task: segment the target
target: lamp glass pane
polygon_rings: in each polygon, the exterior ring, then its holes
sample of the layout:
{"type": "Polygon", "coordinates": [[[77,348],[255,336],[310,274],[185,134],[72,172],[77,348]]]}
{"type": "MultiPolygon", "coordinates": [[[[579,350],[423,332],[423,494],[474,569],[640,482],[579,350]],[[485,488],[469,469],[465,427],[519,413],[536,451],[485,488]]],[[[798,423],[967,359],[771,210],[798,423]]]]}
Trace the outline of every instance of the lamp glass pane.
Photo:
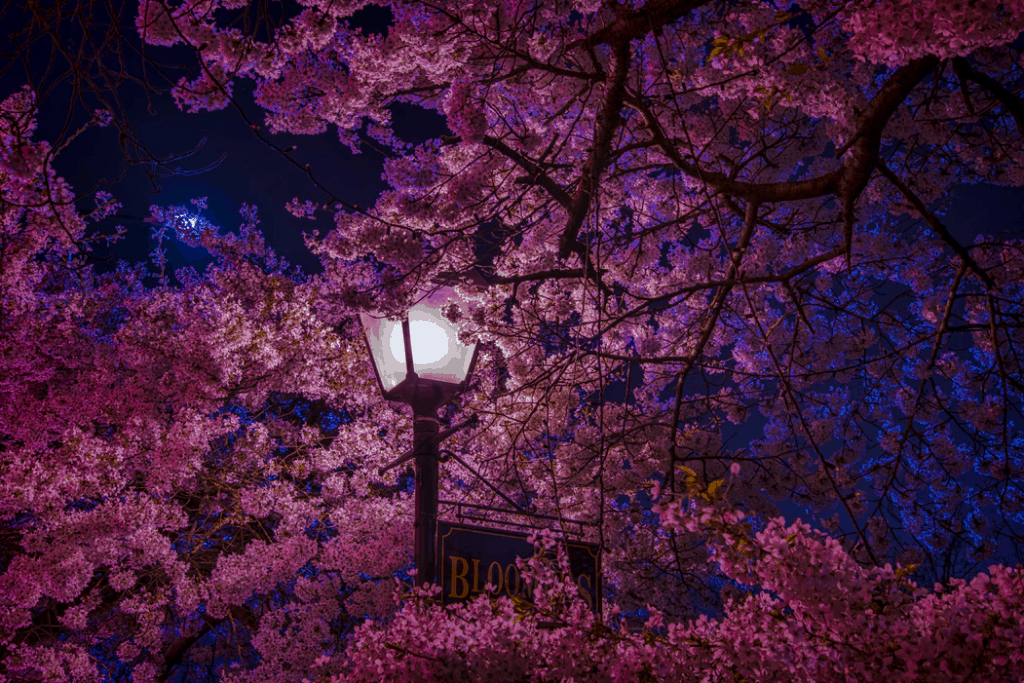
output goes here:
{"type": "Polygon", "coordinates": [[[442,310],[444,306],[461,303],[454,289],[450,287],[440,287],[409,310],[410,333],[415,371],[421,378],[457,384],[463,382],[467,378],[476,344],[465,345],[459,342],[457,328],[444,317],[442,310]]]}
{"type": "MultiPolygon", "coordinates": [[[[413,349],[414,365],[419,366],[437,362],[447,356],[450,350],[449,331],[431,320],[421,319],[411,319],[410,324],[410,337],[413,349]]],[[[398,348],[403,348],[401,336],[393,334],[393,340],[396,336],[400,339],[398,348]]]]}
{"type": "Polygon", "coordinates": [[[390,391],[407,378],[407,372],[401,322],[377,318],[366,314],[361,314],[361,320],[369,345],[374,363],[384,391],[390,391]]]}

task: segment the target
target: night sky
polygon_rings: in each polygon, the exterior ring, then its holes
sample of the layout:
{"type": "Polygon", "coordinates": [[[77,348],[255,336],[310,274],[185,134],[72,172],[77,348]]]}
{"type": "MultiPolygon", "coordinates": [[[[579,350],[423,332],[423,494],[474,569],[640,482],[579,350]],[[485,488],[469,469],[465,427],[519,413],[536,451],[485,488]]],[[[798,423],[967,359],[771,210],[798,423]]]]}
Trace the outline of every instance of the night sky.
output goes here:
{"type": "MultiPolygon", "coordinates": [[[[380,150],[367,144],[359,155],[338,141],[335,129],[318,136],[272,135],[273,142],[280,148],[296,147],[290,154],[296,166],[260,140],[245,119],[263,125],[263,110],[252,103],[252,83],[244,80],[235,83],[234,96],[244,113],[231,106],[219,111],[190,114],[178,110],[168,92],[148,99],[142,87],[128,83],[118,93],[138,140],[157,157],[171,157],[201,146],[195,154],[169,164],[184,173],[159,178],[154,185],[141,165],[128,165],[126,173],[115,127],[89,129],[65,148],[53,163],[56,170],[81,196],[94,187],[109,192],[124,205],[119,215],[100,224],[108,232],[121,223],[129,234],[109,251],[98,247],[99,269],[111,268],[117,259],[144,260],[152,248],[149,224],[142,222],[152,205],[187,205],[192,197],[209,197],[205,218],[226,230],[235,230],[240,221],[238,210],[243,203],[258,205],[263,235],[278,254],[310,274],[320,270],[318,261],[305,248],[302,234],[318,228],[322,234],[334,227],[327,214],[321,213],[316,222],[295,218],[283,208],[292,197],[324,203],[329,198],[314,186],[302,166],[308,163],[317,180],[343,201],[368,209],[385,186],[381,178],[384,156],[380,150]]],[[[51,45],[44,38],[30,54],[30,68],[38,90],[52,88],[41,102],[36,139],[56,141],[66,124],[71,92],[66,79],[44,75],[51,45]]],[[[0,20],[0,33],[5,39],[2,50],[8,68],[0,76],[0,96],[5,98],[25,84],[25,68],[17,56],[13,36],[27,21],[19,6],[7,6],[0,20]]],[[[392,108],[396,130],[403,139],[416,143],[448,132],[441,115],[402,104],[392,108]]],[[[357,13],[350,23],[365,31],[385,33],[391,15],[386,9],[371,7],[357,13]]],[[[206,250],[192,249],[175,241],[168,248],[167,258],[175,265],[202,266],[206,250]]],[[[190,49],[147,47],[148,56],[168,64],[194,64],[190,49]]],[[[129,2],[121,22],[132,46],[141,47],[134,25],[135,2],[129,2]]],[[[88,118],[85,107],[77,105],[69,129],[75,129],[88,118]]],[[[143,73],[141,56],[128,61],[128,71],[137,77],[143,73]]],[[[78,43],[82,32],[71,26],[64,29],[70,43],[78,43]]],[[[78,205],[85,212],[95,205],[88,195],[78,205]]],[[[285,12],[297,13],[295,2],[280,3],[285,12]]],[[[167,70],[179,78],[186,69],[167,70]]],[[[87,95],[88,107],[99,106],[87,95]]]]}

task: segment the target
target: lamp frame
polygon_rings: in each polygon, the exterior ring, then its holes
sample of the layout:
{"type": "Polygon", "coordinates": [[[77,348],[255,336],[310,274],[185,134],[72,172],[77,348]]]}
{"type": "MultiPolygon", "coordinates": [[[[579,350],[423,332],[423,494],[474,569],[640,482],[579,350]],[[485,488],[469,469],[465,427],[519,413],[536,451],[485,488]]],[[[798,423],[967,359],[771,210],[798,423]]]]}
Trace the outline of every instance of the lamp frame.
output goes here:
{"type": "Polygon", "coordinates": [[[364,342],[370,357],[378,387],[383,397],[388,400],[410,404],[421,401],[435,402],[438,408],[466,390],[476,366],[479,349],[479,344],[475,344],[470,363],[464,381],[456,383],[422,378],[416,373],[412,353],[410,326],[408,318],[402,320],[403,343],[405,352],[406,378],[392,389],[386,390],[376,361],[371,343],[364,328],[363,333],[364,342]]]}

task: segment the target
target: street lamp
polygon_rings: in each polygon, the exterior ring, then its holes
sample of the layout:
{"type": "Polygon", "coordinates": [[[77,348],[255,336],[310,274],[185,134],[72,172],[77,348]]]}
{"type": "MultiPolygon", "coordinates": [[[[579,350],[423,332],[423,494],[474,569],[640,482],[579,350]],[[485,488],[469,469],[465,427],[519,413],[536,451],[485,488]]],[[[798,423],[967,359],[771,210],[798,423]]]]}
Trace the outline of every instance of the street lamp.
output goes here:
{"type": "Polygon", "coordinates": [[[405,319],[400,321],[384,319],[366,313],[360,316],[377,379],[384,398],[412,405],[414,414],[413,455],[415,459],[415,522],[414,561],[417,571],[416,586],[435,582],[436,572],[435,552],[438,506],[438,448],[439,436],[438,409],[465,390],[476,359],[476,344],[464,344],[459,341],[456,328],[443,313],[453,305],[461,309],[461,301],[453,288],[441,285],[408,311],[405,319]]]}

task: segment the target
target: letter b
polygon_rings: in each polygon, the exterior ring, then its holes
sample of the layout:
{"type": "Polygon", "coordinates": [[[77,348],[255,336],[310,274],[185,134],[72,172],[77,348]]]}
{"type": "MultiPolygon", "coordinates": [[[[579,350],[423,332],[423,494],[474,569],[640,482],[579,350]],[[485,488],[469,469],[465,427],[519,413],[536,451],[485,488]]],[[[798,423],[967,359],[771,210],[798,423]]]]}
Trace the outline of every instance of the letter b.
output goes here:
{"type": "Polygon", "coordinates": [[[455,556],[451,556],[451,585],[448,597],[458,599],[466,598],[469,594],[469,583],[467,577],[469,570],[469,564],[465,558],[455,556]],[[460,590],[455,590],[458,583],[460,590]]]}

